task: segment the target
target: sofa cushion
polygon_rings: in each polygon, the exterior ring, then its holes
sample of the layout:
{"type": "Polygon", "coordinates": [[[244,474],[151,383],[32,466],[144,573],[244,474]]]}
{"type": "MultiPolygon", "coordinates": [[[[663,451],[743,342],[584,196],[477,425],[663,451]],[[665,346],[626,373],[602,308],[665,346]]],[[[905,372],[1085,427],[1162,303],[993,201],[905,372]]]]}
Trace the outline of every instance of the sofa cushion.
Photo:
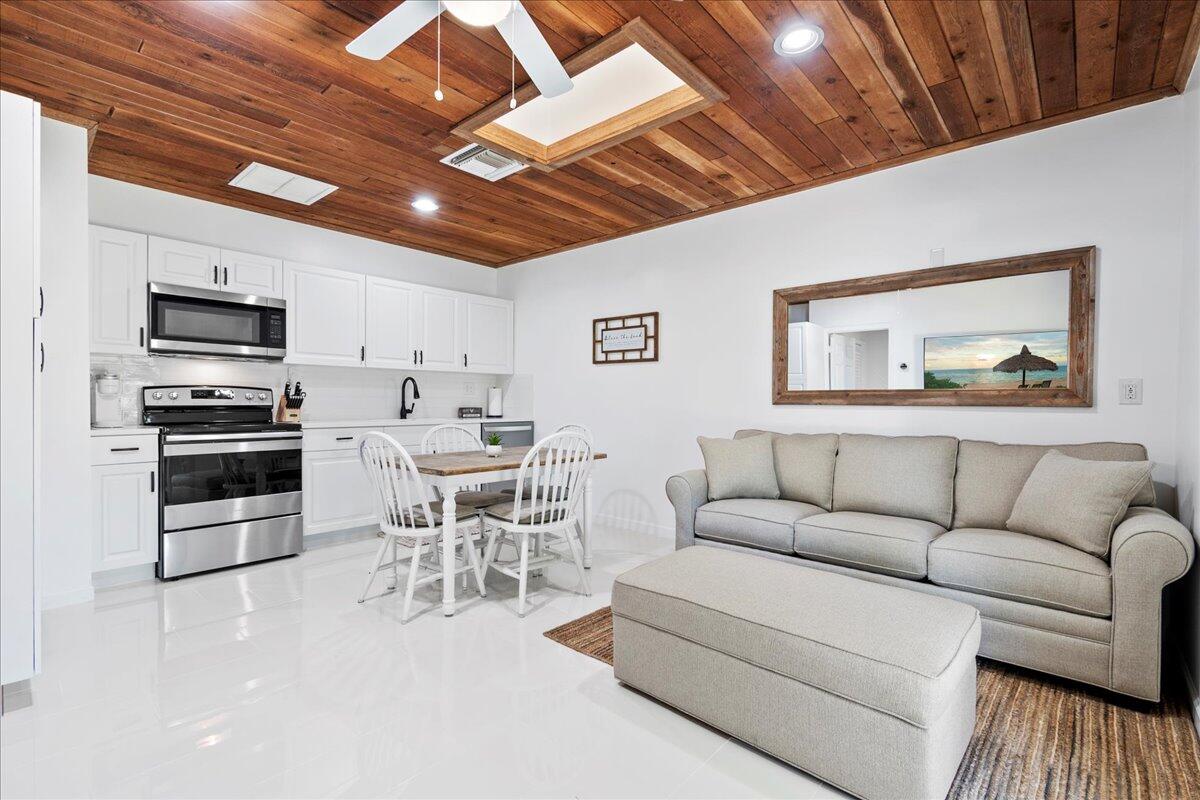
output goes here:
{"type": "Polygon", "coordinates": [[[945,528],[950,526],[953,513],[954,474],[958,441],[952,437],[933,436],[921,437],[890,437],[843,433],[839,438],[835,472],[833,511],[857,511],[927,520],[945,528]]]}
{"type": "Polygon", "coordinates": [[[1149,476],[1151,465],[1148,461],[1126,462],[1102,462],[1077,459],[1051,450],[1040,459],[1020,493],[1005,527],[1010,530],[1054,540],[1099,557],[1107,556],[1114,527],[1123,518],[1134,495],[1149,476]]]}
{"type": "Polygon", "coordinates": [[[708,486],[708,496],[711,501],[734,498],[779,498],[779,490],[774,467],[773,436],[765,434],[738,439],[725,439],[697,437],[705,464],[708,486]]]}
{"type": "Polygon", "coordinates": [[[729,542],[791,554],[793,550],[793,525],[797,520],[824,512],[818,506],[794,501],[763,499],[730,499],[711,502],[697,509],[695,525],[696,536],[700,538],[729,542]]]}
{"type": "Polygon", "coordinates": [[[927,550],[930,542],[945,532],[944,528],[924,520],[848,511],[823,514],[804,518],[795,523],[794,551],[804,557],[901,577],[917,579],[925,578],[927,571],[927,550]]]}
{"type": "Polygon", "coordinates": [[[774,462],[781,498],[815,504],[828,511],[832,506],[835,461],[838,447],[838,434],[778,433],[747,429],[735,432],[735,439],[765,433],[771,433],[774,437],[774,462]]]}
{"type": "MultiPolygon", "coordinates": [[[[1012,512],[1016,500],[1038,461],[1048,452],[1053,449],[1075,458],[1099,461],[1146,461],[1147,451],[1141,444],[1105,442],[1065,445],[1035,445],[1001,444],[963,439],[959,445],[955,483],[955,501],[954,528],[978,528],[1003,529],[1012,512]]],[[[1153,506],[1155,502],[1154,483],[1148,478],[1131,501],[1130,506],[1153,506]]]]}
{"type": "Polygon", "coordinates": [[[934,584],[1097,617],[1108,617],[1111,613],[1111,572],[1108,564],[1099,558],[1063,544],[1034,536],[1005,530],[975,529],[956,529],[936,539],[929,547],[928,577],[934,584]]]}

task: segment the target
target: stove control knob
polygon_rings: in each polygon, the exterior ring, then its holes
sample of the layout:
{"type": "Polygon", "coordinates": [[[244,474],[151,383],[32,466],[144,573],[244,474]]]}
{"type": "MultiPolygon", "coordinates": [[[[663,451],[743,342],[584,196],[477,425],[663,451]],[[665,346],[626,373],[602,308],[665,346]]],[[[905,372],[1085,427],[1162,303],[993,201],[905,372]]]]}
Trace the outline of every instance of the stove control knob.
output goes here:
{"type": "Polygon", "coordinates": [[[259,393],[258,398],[261,401],[265,401],[269,398],[268,397],[266,393],[259,393]]]}
{"type": "Polygon", "coordinates": [[[163,393],[160,391],[155,391],[152,396],[154,400],[161,400],[163,397],[163,393]]]}
{"type": "Polygon", "coordinates": [[[245,395],[245,399],[248,401],[252,401],[255,395],[251,392],[246,392],[245,395]]]}
{"type": "Polygon", "coordinates": [[[174,400],[178,399],[179,395],[177,391],[171,391],[168,396],[170,400],[174,400]]]}

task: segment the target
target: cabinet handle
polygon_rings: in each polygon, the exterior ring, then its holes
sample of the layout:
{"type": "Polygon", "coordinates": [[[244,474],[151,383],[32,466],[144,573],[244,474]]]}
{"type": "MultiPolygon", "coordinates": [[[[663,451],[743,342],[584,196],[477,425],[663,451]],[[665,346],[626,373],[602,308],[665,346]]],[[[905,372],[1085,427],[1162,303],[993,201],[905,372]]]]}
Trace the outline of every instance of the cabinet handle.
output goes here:
{"type": "Polygon", "coordinates": [[[144,346],[144,334],[145,332],[144,327],[139,327],[139,347],[144,346]]]}
{"type": "Polygon", "coordinates": [[[355,437],[351,436],[346,436],[344,437],[337,437],[336,436],[335,441],[350,441],[355,437]]]}
{"type": "Polygon", "coordinates": [[[413,349],[413,363],[415,366],[418,362],[418,353],[417,349],[413,349]]]}
{"type": "Polygon", "coordinates": [[[39,293],[40,303],[39,312],[38,316],[43,318],[45,309],[45,296],[43,287],[39,286],[39,293]]]}
{"type": "Polygon", "coordinates": [[[468,364],[468,360],[467,355],[468,354],[464,353],[463,358],[463,364],[464,368],[466,368],[468,364]]]}
{"type": "Polygon", "coordinates": [[[110,452],[135,452],[140,450],[140,447],[118,447],[114,448],[110,448],[110,452]]]}
{"type": "Polygon", "coordinates": [[[214,263],[213,268],[213,282],[215,285],[219,283],[218,278],[218,265],[214,263]]]}
{"type": "Polygon", "coordinates": [[[423,365],[423,349],[419,351],[420,355],[419,364],[423,365]]]}
{"type": "Polygon", "coordinates": [[[223,285],[228,285],[228,267],[223,268],[223,285]]]}
{"type": "Polygon", "coordinates": [[[154,494],[156,490],[156,474],[153,470],[150,474],[150,493],[154,494]]]}
{"type": "Polygon", "coordinates": [[[360,347],[360,361],[366,362],[365,361],[365,345],[361,346],[360,347]]]}

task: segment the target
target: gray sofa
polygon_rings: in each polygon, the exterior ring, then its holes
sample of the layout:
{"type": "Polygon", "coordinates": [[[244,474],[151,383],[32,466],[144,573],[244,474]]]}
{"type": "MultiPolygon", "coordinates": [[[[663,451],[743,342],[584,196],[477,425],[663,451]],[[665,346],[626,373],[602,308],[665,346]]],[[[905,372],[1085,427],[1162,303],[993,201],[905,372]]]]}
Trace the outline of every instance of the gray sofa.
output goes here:
{"type": "MultiPolygon", "coordinates": [[[[710,502],[705,471],[695,469],[670,477],[665,488],[676,512],[676,548],[698,545],[728,548],[784,560],[801,559],[806,565],[967,602],[979,610],[982,622],[980,655],[1088,683],[1146,700],[1160,700],[1163,588],[1184,575],[1192,564],[1194,545],[1190,531],[1155,505],[1154,485],[1148,480],[1138,491],[1124,519],[1116,526],[1108,553],[1103,559],[1057,542],[1004,529],[1016,499],[1038,460],[1051,448],[1082,459],[1139,461],[1147,458],[1143,445],[1102,443],[1051,446],[1009,445],[942,437],[890,437],[850,434],[775,434],[774,456],[781,499],[724,499],[710,502]]],[[[736,438],[765,433],[745,429],[736,438]]]]}

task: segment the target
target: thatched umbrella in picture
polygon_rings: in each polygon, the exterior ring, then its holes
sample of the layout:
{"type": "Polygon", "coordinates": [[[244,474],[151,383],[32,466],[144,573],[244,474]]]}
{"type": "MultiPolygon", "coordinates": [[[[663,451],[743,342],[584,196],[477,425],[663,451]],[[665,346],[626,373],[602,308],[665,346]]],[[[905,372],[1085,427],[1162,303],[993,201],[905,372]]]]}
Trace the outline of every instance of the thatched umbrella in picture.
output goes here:
{"type": "Polygon", "coordinates": [[[1020,388],[1028,388],[1026,382],[1026,371],[1032,371],[1036,372],[1043,371],[1057,371],[1057,365],[1054,361],[1032,354],[1027,346],[1023,345],[1020,353],[1004,360],[993,367],[993,372],[1005,372],[1010,373],[1021,372],[1022,376],[1020,388]]]}

